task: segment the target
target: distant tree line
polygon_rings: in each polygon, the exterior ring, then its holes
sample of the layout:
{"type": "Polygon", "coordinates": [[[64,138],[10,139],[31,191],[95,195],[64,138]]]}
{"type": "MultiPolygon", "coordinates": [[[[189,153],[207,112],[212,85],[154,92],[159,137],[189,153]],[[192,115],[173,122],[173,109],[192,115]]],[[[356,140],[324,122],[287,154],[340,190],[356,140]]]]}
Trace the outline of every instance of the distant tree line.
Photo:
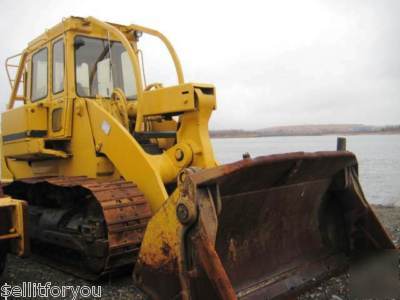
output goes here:
{"type": "Polygon", "coordinates": [[[387,126],[383,126],[380,131],[385,132],[400,132],[400,125],[391,125],[387,126]]]}
{"type": "Polygon", "coordinates": [[[287,126],[273,127],[255,130],[229,129],[231,130],[211,130],[210,133],[211,137],[218,138],[226,138],[235,137],[239,138],[252,137],[287,136],[299,136],[318,135],[341,134],[349,135],[358,134],[389,133],[400,133],[400,125],[374,126],[359,124],[326,124],[322,125],[303,125],[287,126]]]}

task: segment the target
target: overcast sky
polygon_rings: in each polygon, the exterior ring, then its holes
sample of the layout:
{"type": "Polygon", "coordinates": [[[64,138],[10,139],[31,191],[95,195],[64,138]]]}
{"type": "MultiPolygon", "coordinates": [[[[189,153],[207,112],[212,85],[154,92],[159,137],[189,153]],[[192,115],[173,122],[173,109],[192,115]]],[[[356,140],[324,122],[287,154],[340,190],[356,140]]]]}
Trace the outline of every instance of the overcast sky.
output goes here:
{"type": "MultiPolygon", "coordinates": [[[[0,62],[2,66],[5,58],[22,50],[30,40],[70,15],[85,16],[91,15],[103,20],[126,24],[133,23],[155,28],[163,32],[173,43],[181,59],[186,81],[212,83],[216,85],[218,107],[211,120],[211,129],[245,128],[251,129],[280,125],[330,123],[400,124],[400,1],[375,0],[319,1],[304,0],[300,1],[164,1],[116,1],[86,1],[82,0],[52,1],[0,0],[0,27],[1,33],[0,62]]],[[[0,94],[2,111],[8,99],[10,91],[5,71],[0,71],[0,94]]]]}

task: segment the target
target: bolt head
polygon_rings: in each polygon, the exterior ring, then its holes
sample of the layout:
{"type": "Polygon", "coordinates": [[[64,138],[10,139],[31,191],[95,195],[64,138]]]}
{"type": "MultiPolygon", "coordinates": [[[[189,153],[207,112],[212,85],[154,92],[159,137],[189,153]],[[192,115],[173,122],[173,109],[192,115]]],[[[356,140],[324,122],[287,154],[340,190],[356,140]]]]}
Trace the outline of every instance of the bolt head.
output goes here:
{"type": "Polygon", "coordinates": [[[187,223],[189,219],[189,209],[183,203],[179,203],[181,204],[178,204],[176,211],[177,212],[177,216],[180,222],[183,224],[187,223]]]}
{"type": "Polygon", "coordinates": [[[181,149],[177,148],[179,149],[176,149],[175,153],[175,157],[177,161],[182,161],[184,158],[184,153],[181,149]]]}

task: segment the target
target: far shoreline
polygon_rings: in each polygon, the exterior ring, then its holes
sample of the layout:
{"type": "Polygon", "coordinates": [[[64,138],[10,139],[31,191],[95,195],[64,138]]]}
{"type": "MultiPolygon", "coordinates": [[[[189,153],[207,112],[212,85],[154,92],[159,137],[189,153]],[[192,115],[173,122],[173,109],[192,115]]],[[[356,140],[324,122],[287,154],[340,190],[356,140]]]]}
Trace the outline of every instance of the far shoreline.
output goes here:
{"type": "Polygon", "coordinates": [[[371,132],[346,132],[328,133],[314,134],[316,133],[304,134],[278,134],[274,135],[270,134],[270,135],[259,134],[243,133],[244,134],[236,133],[231,134],[227,133],[220,133],[217,131],[211,131],[210,136],[213,139],[241,138],[255,138],[278,137],[309,137],[316,136],[314,137],[323,136],[349,136],[372,135],[400,135],[400,131],[393,131],[371,132]]]}

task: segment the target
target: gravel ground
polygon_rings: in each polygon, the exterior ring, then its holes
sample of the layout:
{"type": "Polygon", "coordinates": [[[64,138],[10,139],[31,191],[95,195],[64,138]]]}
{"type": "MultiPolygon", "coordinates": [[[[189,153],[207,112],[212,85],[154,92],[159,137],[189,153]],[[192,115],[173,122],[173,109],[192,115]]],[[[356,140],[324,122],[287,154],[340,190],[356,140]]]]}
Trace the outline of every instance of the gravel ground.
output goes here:
{"type": "MultiPolygon", "coordinates": [[[[54,269],[46,265],[41,264],[37,262],[32,258],[23,259],[10,255],[8,258],[8,266],[3,281],[8,284],[13,285],[22,285],[23,282],[39,282],[43,283],[50,282],[52,286],[97,286],[101,286],[102,295],[101,299],[114,300],[129,300],[134,299],[141,300],[146,298],[133,286],[131,277],[129,274],[122,276],[106,279],[103,281],[95,284],[54,269]]],[[[68,298],[59,297],[59,299],[72,299],[72,293],[70,293],[68,298]]],[[[58,298],[47,298],[50,299],[56,299],[58,298]]],[[[91,297],[84,299],[92,299],[91,297]]]]}
{"type": "MultiPolygon", "coordinates": [[[[349,300],[349,274],[347,273],[340,276],[334,277],[315,288],[306,292],[298,298],[298,300],[321,299],[344,300],[349,300]]],[[[379,206],[372,206],[380,220],[391,236],[393,241],[397,247],[400,246],[400,207],[386,206],[377,205],[379,206]]]]}
{"type": "MultiPolygon", "coordinates": [[[[23,282],[41,282],[43,283],[50,282],[54,285],[61,286],[91,286],[92,283],[79,279],[75,278],[70,275],[51,268],[45,265],[40,264],[31,258],[23,259],[13,256],[9,256],[7,269],[3,281],[11,285],[22,285],[23,282]]],[[[114,300],[137,299],[146,299],[132,284],[131,275],[127,275],[109,279],[97,284],[102,287],[102,299],[114,300]]],[[[340,276],[332,278],[319,286],[305,293],[298,298],[299,300],[314,299],[325,299],[342,300],[349,299],[348,294],[348,273],[340,276]]],[[[400,243],[400,207],[373,206],[375,210],[384,225],[391,234],[393,240],[399,247],[400,243]]],[[[73,298],[70,295],[69,299],[73,298]]]]}

